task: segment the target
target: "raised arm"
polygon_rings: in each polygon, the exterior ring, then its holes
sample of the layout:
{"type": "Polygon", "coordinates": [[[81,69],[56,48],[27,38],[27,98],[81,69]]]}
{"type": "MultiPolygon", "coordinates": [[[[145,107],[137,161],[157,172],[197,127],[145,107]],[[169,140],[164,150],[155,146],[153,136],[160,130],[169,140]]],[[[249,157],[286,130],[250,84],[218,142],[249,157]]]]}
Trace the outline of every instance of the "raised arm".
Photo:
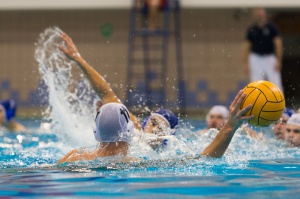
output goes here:
{"type": "Polygon", "coordinates": [[[227,149],[234,135],[236,130],[237,130],[244,120],[248,120],[254,117],[252,116],[243,116],[250,108],[251,110],[251,105],[249,105],[245,108],[241,110],[240,109],[241,104],[244,99],[246,95],[244,91],[242,90],[241,89],[233,101],[229,108],[230,114],[228,119],[224,126],[222,127],[217,135],[213,141],[205,148],[201,154],[206,156],[218,158],[223,156],[223,155],[227,149]]]}
{"type": "MultiPolygon", "coordinates": [[[[92,86],[104,104],[111,102],[122,103],[120,99],[118,98],[101,74],[99,73],[91,66],[85,61],[79,53],[75,45],[72,40],[66,33],[62,33],[61,36],[62,40],[65,42],[65,46],[59,46],[59,49],[63,52],[71,59],[78,63],[78,64],[81,69],[85,74],[90,81],[92,86]]],[[[136,116],[131,113],[130,112],[131,119],[137,129],[141,129],[141,125],[139,120],[136,117],[136,116]]]]}

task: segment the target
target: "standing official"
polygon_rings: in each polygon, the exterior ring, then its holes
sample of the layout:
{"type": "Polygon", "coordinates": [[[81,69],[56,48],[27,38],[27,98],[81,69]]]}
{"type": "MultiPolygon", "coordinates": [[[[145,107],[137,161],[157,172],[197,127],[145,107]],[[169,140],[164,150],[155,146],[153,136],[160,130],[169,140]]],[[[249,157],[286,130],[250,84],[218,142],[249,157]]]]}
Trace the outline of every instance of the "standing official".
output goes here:
{"type": "Polygon", "coordinates": [[[281,76],[282,63],[283,49],[282,40],[280,36],[280,33],[276,25],[268,21],[267,16],[265,9],[261,8],[254,8],[253,13],[254,23],[248,28],[246,38],[243,45],[243,63],[244,69],[249,76],[251,81],[266,80],[272,82],[276,85],[283,91],[281,76]]]}

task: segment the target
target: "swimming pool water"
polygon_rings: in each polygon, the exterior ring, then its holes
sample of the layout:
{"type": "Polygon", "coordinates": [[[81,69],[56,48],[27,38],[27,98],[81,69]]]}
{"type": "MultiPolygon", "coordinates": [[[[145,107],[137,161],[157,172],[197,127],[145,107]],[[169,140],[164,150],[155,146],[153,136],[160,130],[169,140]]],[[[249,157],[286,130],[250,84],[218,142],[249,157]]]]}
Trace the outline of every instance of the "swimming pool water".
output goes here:
{"type": "MultiPolygon", "coordinates": [[[[299,198],[300,186],[300,165],[298,149],[288,148],[277,143],[264,141],[254,142],[244,136],[236,134],[236,138],[231,144],[228,151],[222,159],[203,158],[195,159],[171,158],[167,160],[156,158],[152,158],[152,154],[146,154],[147,158],[140,164],[130,163],[126,164],[118,163],[113,164],[106,160],[100,160],[88,162],[79,162],[70,164],[56,165],[57,160],[63,156],[71,147],[56,134],[48,131],[42,131],[37,123],[25,121],[25,125],[33,125],[31,133],[14,133],[1,131],[0,146],[1,159],[0,180],[0,196],[38,198],[43,198],[47,196],[51,198],[92,198],[96,197],[129,198],[205,198],[209,197],[218,198],[299,198]],[[264,143],[265,147],[257,147],[264,143]],[[278,151],[274,152],[276,146],[278,151]]],[[[178,139],[189,144],[191,148],[196,149],[196,146],[192,146],[194,141],[189,135],[190,140],[178,139]]],[[[198,124],[193,121],[186,121],[193,125],[198,124]]],[[[202,122],[192,130],[203,126],[202,122]]],[[[186,134],[192,134],[193,131],[189,132],[185,131],[186,134]]],[[[177,136],[183,136],[181,131],[177,136]]],[[[202,137],[202,139],[209,139],[209,137],[202,137]]],[[[183,157],[179,153],[178,157],[183,157]]]]}

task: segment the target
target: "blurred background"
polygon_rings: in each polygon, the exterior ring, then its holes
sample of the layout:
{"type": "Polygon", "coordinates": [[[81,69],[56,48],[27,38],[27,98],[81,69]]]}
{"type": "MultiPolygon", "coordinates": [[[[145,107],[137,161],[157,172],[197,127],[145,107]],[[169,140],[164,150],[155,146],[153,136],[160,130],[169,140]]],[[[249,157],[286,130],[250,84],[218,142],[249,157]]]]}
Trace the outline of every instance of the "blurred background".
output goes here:
{"type": "Polygon", "coordinates": [[[182,0],[168,9],[160,11],[158,28],[163,31],[147,31],[138,17],[143,13],[142,9],[137,9],[136,4],[130,0],[120,0],[107,1],[101,0],[69,1],[1,0],[0,7],[0,100],[11,98],[15,99],[18,104],[18,117],[39,117],[43,108],[47,106],[47,88],[41,80],[38,69],[38,65],[34,58],[35,44],[39,36],[48,27],[58,27],[70,35],[83,57],[104,76],[116,93],[126,105],[135,108],[137,104],[144,100],[149,107],[158,107],[162,105],[172,109],[176,112],[183,112],[190,116],[201,116],[207,109],[216,104],[229,105],[238,90],[244,87],[249,81],[242,68],[242,45],[247,29],[252,22],[251,15],[251,7],[262,6],[267,9],[269,19],[277,24],[282,34],[284,49],[282,76],[284,91],[288,106],[298,109],[300,104],[300,1],[254,1],[244,2],[235,0],[221,1],[213,1],[182,0]],[[164,13],[170,14],[170,18],[165,22],[164,13]]]}

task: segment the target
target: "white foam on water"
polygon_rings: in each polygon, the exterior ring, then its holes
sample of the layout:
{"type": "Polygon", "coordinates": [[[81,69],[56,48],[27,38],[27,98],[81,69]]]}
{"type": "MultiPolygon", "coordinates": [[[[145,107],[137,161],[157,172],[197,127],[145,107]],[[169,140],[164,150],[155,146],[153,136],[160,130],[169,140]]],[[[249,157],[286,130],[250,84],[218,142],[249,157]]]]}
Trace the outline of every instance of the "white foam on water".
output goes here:
{"type": "Polygon", "coordinates": [[[64,45],[60,35],[62,31],[58,27],[49,28],[39,35],[39,38],[36,44],[35,58],[38,63],[42,80],[44,81],[48,88],[49,106],[45,115],[46,119],[50,120],[52,131],[58,135],[62,139],[64,143],[71,145],[78,146],[90,145],[95,143],[92,130],[92,126],[95,113],[93,106],[96,102],[95,94],[86,78],[84,78],[76,63],[67,58],[65,54],[59,50],[58,45],[64,45]]]}

